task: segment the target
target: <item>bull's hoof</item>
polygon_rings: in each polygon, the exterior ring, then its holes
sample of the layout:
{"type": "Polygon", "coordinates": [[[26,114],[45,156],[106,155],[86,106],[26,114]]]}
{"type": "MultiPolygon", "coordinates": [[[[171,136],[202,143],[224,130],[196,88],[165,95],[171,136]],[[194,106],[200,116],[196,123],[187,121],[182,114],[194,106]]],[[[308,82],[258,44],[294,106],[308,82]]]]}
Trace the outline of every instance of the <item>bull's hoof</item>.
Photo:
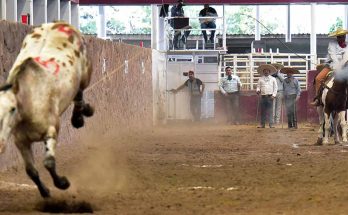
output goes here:
{"type": "Polygon", "coordinates": [[[70,184],[70,183],[66,177],[65,176],[61,176],[63,177],[60,177],[56,180],[54,180],[54,185],[58,188],[64,190],[68,188],[69,188],[70,184]]]}
{"type": "Polygon", "coordinates": [[[82,114],[87,117],[89,117],[93,116],[94,112],[94,108],[89,104],[88,103],[83,106],[82,114]]]}
{"type": "Polygon", "coordinates": [[[73,127],[78,128],[80,128],[84,126],[84,120],[82,115],[73,115],[72,120],[71,118],[71,122],[73,126],[73,127]]]}

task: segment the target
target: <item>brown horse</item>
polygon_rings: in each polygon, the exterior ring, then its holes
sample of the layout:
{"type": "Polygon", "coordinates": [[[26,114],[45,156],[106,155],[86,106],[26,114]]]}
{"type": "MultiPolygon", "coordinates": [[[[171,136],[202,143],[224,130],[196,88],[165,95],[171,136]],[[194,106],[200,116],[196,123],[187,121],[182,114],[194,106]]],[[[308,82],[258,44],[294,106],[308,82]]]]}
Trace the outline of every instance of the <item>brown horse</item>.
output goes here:
{"type": "Polygon", "coordinates": [[[321,101],[323,105],[317,107],[318,115],[319,113],[320,127],[318,132],[319,134],[317,144],[328,144],[329,142],[330,116],[334,117],[333,118],[333,128],[335,144],[340,143],[342,139],[342,141],[346,143],[347,141],[347,123],[345,117],[346,111],[348,107],[348,102],[347,98],[348,94],[348,83],[347,66],[341,71],[336,72],[333,78],[326,84],[324,84],[324,89],[321,97],[321,101]],[[341,139],[338,130],[340,124],[342,131],[341,139]]]}

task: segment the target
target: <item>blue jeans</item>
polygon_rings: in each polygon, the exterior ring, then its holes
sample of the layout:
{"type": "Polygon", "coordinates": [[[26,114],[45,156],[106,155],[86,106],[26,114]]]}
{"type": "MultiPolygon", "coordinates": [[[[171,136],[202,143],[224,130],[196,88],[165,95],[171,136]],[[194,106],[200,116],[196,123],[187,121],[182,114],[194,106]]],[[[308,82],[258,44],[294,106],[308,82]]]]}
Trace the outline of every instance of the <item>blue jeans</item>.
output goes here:
{"type": "Polygon", "coordinates": [[[271,95],[262,95],[261,98],[260,102],[261,110],[261,126],[265,126],[267,114],[268,114],[269,122],[269,126],[273,126],[273,99],[271,95]]]}
{"type": "Polygon", "coordinates": [[[297,128],[297,124],[296,109],[296,99],[297,95],[295,94],[293,95],[286,95],[285,98],[285,102],[287,114],[288,122],[288,128],[297,128]]]}
{"type": "MultiPolygon", "coordinates": [[[[206,23],[201,23],[201,28],[209,28],[214,29],[216,28],[216,24],[213,22],[210,22],[206,23]]],[[[207,35],[206,30],[202,30],[203,36],[206,43],[207,41],[207,35]]],[[[213,43],[215,32],[215,30],[213,30],[211,32],[210,39],[213,43]]]]}
{"type": "Polygon", "coordinates": [[[191,95],[190,100],[190,110],[193,117],[194,121],[200,121],[201,115],[201,96],[199,95],[191,95]]]}

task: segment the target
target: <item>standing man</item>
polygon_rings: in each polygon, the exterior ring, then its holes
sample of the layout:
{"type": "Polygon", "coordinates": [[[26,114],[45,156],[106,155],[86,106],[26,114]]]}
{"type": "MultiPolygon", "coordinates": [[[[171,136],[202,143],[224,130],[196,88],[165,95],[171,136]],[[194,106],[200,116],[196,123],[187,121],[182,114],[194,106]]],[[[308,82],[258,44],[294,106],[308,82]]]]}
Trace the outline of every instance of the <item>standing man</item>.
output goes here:
{"type": "MultiPolygon", "coordinates": [[[[178,3],[171,8],[171,17],[175,17],[179,18],[181,17],[185,17],[183,8],[184,4],[183,5],[183,0],[178,0],[178,3]]],[[[175,30],[173,42],[173,45],[175,49],[178,49],[179,38],[181,34],[181,31],[179,30],[175,30]]],[[[186,44],[186,41],[190,33],[190,30],[184,30],[184,35],[182,35],[181,39],[184,44],[186,44]]],[[[189,29],[192,27],[190,26],[186,26],[182,29],[189,29]]],[[[176,19],[171,20],[174,22],[175,20],[176,19]]],[[[173,25],[172,26],[174,29],[173,25]]]]}
{"type": "MultiPolygon", "coordinates": [[[[199,17],[209,17],[211,18],[202,18],[200,19],[201,27],[203,29],[209,28],[214,29],[216,29],[215,19],[211,17],[216,17],[217,15],[217,13],[215,9],[209,6],[209,4],[204,4],[204,9],[201,10],[199,14],[199,17]]],[[[212,30],[211,32],[210,39],[211,43],[214,43],[215,30],[212,30]]],[[[203,36],[205,41],[206,44],[207,42],[207,35],[206,30],[202,30],[203,36]]]]}
{"type": "Polygon", "coordinates": [[[269,126],[270,128],[274,128],[273,123],[273,101],[276,96],[277,92],[277,83],[275,78],[269,74],[273,74],[277,71],[275,67],[269,64],[263,64],[265,65],[260,65],[257,70],[260,75],[262,75],[259,79],[257,85],[257,89],[256,91],[258,95],[261,95],[260,103],[261,109],[261,122],[259,128],[265,128],[266,118],[268,112],[269,120],[269,126]]]}
{"type": "Polygon", "coordinates": [[[348,31],[341,28],[339,28],[334,32],[330,34],[329,33],[329,37],[336,37],[336,41],[333,41],[329,42],[327,59],[325,63],[325,66],[317,76],[316,75],[315,82],[315,90],[316,96],[311,104],[315,106],[319,106],[320,104],[318,96],[320,87],[321,86],[321,82],[324,81],[327,75],[330,71],[330,70],[334,70],[335,71],[340,69],[348,62],[343,62],[344,60],[344,55],[348,53],[348,47],[345,40],[346,34],[348,34],[348,31]]]}
{"type": "Polygon", "coordinates": [[[190,70],[188,73],[189,77],[189,79],[176,89],[173,89],[172,92],[177,93],[177,92],[187,86],[190,94],[190,110],[193,117],[194,121],[200,121],[201,113],[201,98],[203,94],[205,86],[203,82],[199,79],[194,77],[194,72],[190,70]]]}
{"type": "Polygon", "coordinates": [[[299,100],[301,91],[300,86],[298,81],[294,76],[293,78],[293,74],[298,74],[299,72],[298,70],[288,67],[286,67],[281,70],[281,72],[287,74],[287,78],[284,81],[284,93],[286,109],[287,113],[288,123],[288,128],[293,128],[297,129],[297,121],[296,102],[299,100]]]}
{"type": "Polygon", "coordinates": [[[283,88],[284,76],[280,71],[280,70],[285,67],[281,64],[276,63],[272,64],[271,65],[275,67],[277,71],[276,73],[272,75],[276,79],[277,83],[277,94],[273,103],[273,108],[274,122],[275,124],[279,124],[280,123],[281,113],[282,106],[284,97],[283,92],[283,88]]]}
{"type": "Polygon", "coordinates": [[[228,66],[225,69],[226,76],[225,77],[221,79],[219,86],[221,93],[224,95],[225,99],[227,118],[228,123],[238,125],[240,120],[239,107],[240,91],[242,84],[239,77],[235,75],[232,75],[232,68],[228,66]]]}

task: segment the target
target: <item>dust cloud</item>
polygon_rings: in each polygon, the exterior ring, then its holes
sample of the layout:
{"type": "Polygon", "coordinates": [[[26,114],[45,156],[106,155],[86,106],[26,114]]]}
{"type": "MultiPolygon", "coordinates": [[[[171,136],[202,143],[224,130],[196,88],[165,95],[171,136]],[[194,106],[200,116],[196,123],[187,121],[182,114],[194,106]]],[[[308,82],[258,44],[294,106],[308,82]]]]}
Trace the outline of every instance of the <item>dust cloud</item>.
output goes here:
{"type": "Polygon", "coordinates": [[[116,137],[113,135],[105,135],[101,136],[97,134],[100,132],[90,134],[84,135],[76,144],[84,148],[80,154],[74,159],[72,168],[69,173],[67,173],[72,183],[71,192],[78,192],[82,190],[90,192],[94,194],[102,194],[116,192],[127,188],[128,169],[127,164],[127,147],[122,138],[116,137]]]}

